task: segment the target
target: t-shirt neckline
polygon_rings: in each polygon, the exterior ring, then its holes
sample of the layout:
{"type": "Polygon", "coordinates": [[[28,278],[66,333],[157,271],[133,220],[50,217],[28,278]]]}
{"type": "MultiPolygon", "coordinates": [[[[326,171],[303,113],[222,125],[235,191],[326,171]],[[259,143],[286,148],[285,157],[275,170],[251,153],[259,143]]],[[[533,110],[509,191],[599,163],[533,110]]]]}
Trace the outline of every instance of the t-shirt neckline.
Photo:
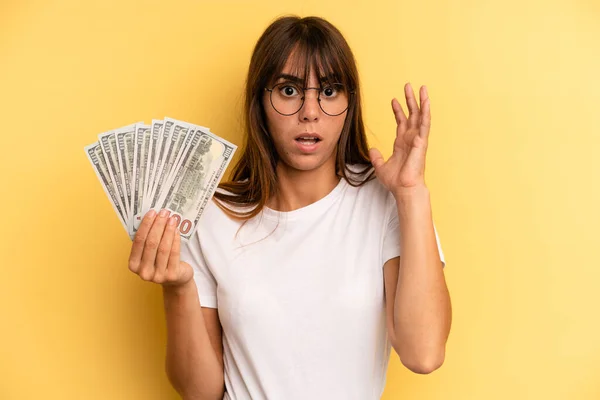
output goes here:
{"type": "Polygon", "coordinates": [[[327,195],[313,203],[292,211],[276,211],[264,205],[262,210],[263,216],[269,219],[280,220],[294,220],[311,214],[312,213],[318,213],[318,211],[326,208],[334,202],[339,196],[347,185],[345,178],[341,177],[338,183],[327,195]]]}

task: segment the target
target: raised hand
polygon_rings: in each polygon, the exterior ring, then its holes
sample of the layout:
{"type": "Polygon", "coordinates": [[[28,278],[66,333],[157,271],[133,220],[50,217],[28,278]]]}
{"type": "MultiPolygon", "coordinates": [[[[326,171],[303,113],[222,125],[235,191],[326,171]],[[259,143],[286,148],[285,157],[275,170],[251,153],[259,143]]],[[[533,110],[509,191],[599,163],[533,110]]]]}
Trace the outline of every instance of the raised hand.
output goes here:
{"type": "Polygon", "coordinates": [[[385,187],[396,196],[420,186],[425,186],[424,178],[425,168],[425,163],[431,119],[429,97],[425,86],[420,87],[420,106],[418,105],[410,83],[407,83],[404,88],[406,100],[409,111],[408,119],[397,99],[392,99],[392,107],[397,125],[396,138],[394,142],[393,153],[386,162],[381,153],[377,148],[371,148],[369,153],[376,175],[385,187]]]}

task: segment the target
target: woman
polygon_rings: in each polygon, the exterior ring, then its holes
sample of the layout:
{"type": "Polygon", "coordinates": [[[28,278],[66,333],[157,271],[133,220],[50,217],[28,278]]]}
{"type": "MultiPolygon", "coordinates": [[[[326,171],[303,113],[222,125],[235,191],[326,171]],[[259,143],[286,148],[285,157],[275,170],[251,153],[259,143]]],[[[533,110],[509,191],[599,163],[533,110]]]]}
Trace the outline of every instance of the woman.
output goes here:
{"type": "Polygon", "coordinates": [[[429,193],[423,178],[430,120],[429,101],[425,87],[420,88],[420,107],[409,84],[404,87],[410,113],[407,119],[397,99],[391,102],[398,126],[393,155],[386,163],[377,149],[368,150],[362,117],[359,81],[354,56],[340,32],[328,22],[318,17],[283,17],[270,24],[255,46],[247,77],[245,110],[246,124],[245,145],[230,182],[222,184],[204,212],[195,237],[181,249],[174,219],[150,212],[144,218],[133,244],[128,267],[143,279],[162,284],[168,332],[166,370],[172,385],[186,399],[379,399],[383,391],[392,346],[405,366],[417,373],[429,373],[442,365],[451,319],[450,301],[443,273],[444,258],[432,219],[429,193]]]}

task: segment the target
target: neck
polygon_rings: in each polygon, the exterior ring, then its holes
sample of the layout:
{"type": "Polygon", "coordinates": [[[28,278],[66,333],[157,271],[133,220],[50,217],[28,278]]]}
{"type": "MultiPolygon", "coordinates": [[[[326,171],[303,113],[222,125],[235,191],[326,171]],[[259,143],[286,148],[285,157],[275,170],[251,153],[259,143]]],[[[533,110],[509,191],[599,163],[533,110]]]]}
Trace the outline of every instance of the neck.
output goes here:
{"type": "Polygon", "coordinates": [[[268,207],[278,211],[289,212],[307,206],[321,199],[331,192],[338,185],[340,178],[336,175],[335,168],[335,163],[328,162],[314,170],[305,171],[294,169],[280,162],[277,166],[277,179],[278,183],[277,192],[267,203],[268,207]]]}

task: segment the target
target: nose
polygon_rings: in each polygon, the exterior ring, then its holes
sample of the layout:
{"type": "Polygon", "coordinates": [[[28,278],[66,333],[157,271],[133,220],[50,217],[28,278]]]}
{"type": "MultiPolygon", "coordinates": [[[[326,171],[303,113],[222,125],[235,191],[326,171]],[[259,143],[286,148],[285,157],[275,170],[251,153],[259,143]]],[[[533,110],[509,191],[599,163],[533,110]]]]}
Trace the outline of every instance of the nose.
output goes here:
{"type": "Polygon", "coordinates": [[[318,100],[319,89],[307,88],[309,89],[305,89],[305,96],[304,103],[299,113],[299,118],[304,121],[308,120],[312,121],[317,120],[321,111],[318,100]]]}

